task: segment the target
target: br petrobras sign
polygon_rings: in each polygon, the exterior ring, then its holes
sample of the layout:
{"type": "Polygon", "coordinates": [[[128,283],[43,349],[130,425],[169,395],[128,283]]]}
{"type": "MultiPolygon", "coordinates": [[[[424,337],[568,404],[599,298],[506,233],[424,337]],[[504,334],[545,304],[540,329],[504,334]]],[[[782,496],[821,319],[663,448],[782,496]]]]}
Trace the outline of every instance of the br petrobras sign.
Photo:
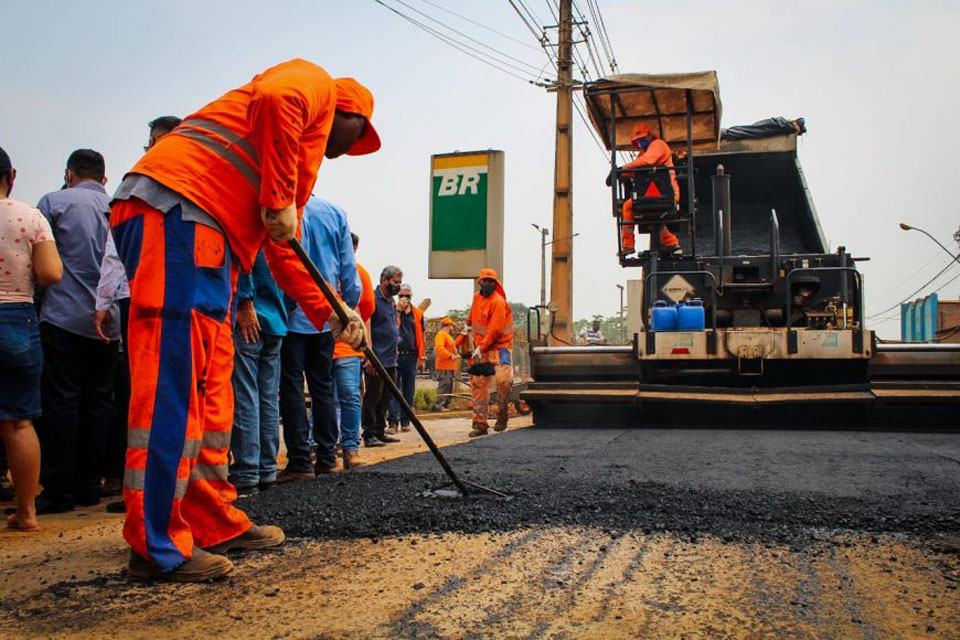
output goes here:
{"type": "Polygon", "coordinates": [[[504,156],[502,151],[487,150],[474,152],[439,154],[431,156],[430,179],[430,237],[429,278],[474,278],[481,268],[491,267],[502,273],[504,156]]]}

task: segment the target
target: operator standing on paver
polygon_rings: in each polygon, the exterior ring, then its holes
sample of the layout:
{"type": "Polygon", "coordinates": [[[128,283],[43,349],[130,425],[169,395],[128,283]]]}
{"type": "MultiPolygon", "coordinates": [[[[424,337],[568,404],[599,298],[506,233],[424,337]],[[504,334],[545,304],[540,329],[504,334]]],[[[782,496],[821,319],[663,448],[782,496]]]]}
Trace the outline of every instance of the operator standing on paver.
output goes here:
{"type": "MultiPolygon", "coordinates": [[[[642,167],[663,166],[670,167],[670,176],[676,205],[680,200],[680,191],[673,165],[672,155],[669,145],[661,139],[656,137],[647,125],[639,124],[635,126],[631,141],[640,154],[633,160],[621,168],[625,170],[642,167]]],[[[621,231],[622,248],[619,255],[626,256],[635,252],[635,241],[633,205],[632,199],[628,198],[623,205],[623,223],[621,231]]],[[[666,225],[662,223],[659,238],[661,250],[671,254],[680,254],[681,250],[677,236],[671,232],[666,225]]]]}
{"type": "Polygon", "coordinates": [[[261,247],[279,287],[295,298],[314,325],[322,327],[328,320],[336,337],[357,347],[363,338],[363,324],[354,311],[348,310],[349,323],[343,326],[286,241],[298,234],[299,214],[310,195],[322,159],[377,151],[380,140],[370,121],[374,99],[368,90],[351,78],[333,79],[319,66],[297,58],[273,67],[194,113],[147,152],[121,183],[112,205],[111,222],[117,247],[131,283],[129,342],[132,385],[124,492],[128,511],[123,534],[131,547],[130,574],[137,577],[158,577],[176,581],[199,581],[221,576],[233,569],[231,561],[214,553],[234,548],[262,548],[283,543],[284,533],[277,527],[258,527],[233,505],[237,493],[227,480],[227,458],[233,414],[231,379],[234,355],[232,329],[238,271],[249,272],[261,247]]]}
{"type": "Polygon", "coordinates": [[[498,392],[498,412],[494,430],[499,432],[507,429],[508,417],[508,400],[512,389],[513,377],[512,356],[513,334],[513,320],[512,311],[495,270],[487,268],[481,270],[478,279],[479,292],[475,293],[467,323],[472,329],[476,346],[471,357],[475,364],[488,363],[494,367],[494,375],[471,375],[471,386],[473,412],[472,428],[468,436],[475,437],[486,435],[489,429],[488,418],[491,391],[490,382],[492,376],[498,392]]]}

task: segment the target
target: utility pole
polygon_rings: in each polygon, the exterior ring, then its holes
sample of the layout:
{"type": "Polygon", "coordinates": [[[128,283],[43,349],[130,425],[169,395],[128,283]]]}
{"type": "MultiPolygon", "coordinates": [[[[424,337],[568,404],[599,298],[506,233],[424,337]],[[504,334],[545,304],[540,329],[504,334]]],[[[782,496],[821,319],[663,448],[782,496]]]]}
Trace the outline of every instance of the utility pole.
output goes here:
{"type": "Polygon", "coordinates": [[[551,287],[552,328],[548,338],[551,345],[572,343],[572,310],[573,302],[572,279],[572,150],[572,36],[573,32],[572,11],[572,0],[559,0],[557,109],[556,120],[555,183],[553,222],[554,239],[552,250],[551,287]]]}

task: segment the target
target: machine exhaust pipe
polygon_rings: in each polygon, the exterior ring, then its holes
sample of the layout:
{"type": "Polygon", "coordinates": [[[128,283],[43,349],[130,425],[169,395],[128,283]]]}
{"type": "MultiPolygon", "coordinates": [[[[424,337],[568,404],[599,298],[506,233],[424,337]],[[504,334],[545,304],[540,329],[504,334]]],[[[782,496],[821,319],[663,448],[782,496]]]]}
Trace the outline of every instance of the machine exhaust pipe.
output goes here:
{"type": "Polygon", "coordinates": [[[733,250],[733,240],[731,202],[731,176],[725,173],[723,165],[719,164],[716,168],[716,173],[712,177],[712,192],[714,220],[718,222],[715,230],[718,235],[717,239],[718,255],[723,256],[731,255],[733,250]]]}

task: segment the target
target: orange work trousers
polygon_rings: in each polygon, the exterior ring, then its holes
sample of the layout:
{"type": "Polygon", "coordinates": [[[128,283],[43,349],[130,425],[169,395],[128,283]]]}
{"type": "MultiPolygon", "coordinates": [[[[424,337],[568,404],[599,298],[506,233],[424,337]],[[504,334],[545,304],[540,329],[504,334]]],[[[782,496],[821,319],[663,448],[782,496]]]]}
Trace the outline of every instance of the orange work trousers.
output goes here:
{"type": "MultiPolygon", "coordinates": [[[[623,204],[622,209],[622,222],[630,224],[621,225],[621,240],[622,248],[631,250],[635,249],[635,234],[633,208],[631,199],[627,199],[623,204]]],[[[660,229],[660,246],[664,248],[673,248],[679,246],[679,241],[676,235],[669,231],[667,226],[663,224],[660,229]]]]}
{"type": "Polygon", "coordinates": [[[513,377],[512,354],[509,348],[489,350],[481,355],[481,362],[492,362],[495,366],[495,376],[470,376],[470,380],[473,411],[473,424],[486,429],[490,406],[491,381],[495,384],[498,395],[498,415],[507,416],[509,398],[512,391],[513,377]]]}
{"type": "Polygon", "coordinates": [[[231,380],[234,357],[232,332],[238,264],[221,232],[211,227],[183,219],[179,205],[163,213],[136,199],[115,202],[111,212],[112,233],[128,276],[131,291],[128,339],[131,385],[124,492],[127,513],[123,535],[135,552],[157,564],[164,571],[171,571],[191,557],[194,546],[208,547],[238,536],[253,526],[245,514],[231,505],[238,495],[228,480],[228,457],[234,408],[231,380]]]}

